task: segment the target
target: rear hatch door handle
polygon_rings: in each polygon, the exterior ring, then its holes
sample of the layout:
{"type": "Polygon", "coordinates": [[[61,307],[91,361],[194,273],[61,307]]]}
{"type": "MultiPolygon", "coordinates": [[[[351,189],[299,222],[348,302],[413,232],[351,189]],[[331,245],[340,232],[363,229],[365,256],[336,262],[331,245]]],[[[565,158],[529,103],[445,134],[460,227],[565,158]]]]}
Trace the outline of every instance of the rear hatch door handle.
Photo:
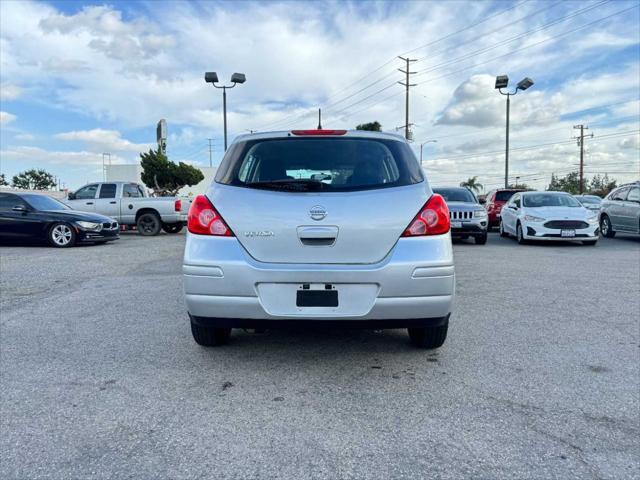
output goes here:
{"type": "Polygon", "coordinates": [[[303,245],[310,246],[332,246],[335,242],[337,238],[339,230],[337,226],[298,226],[297,231],[298,237],[303,245]]]}

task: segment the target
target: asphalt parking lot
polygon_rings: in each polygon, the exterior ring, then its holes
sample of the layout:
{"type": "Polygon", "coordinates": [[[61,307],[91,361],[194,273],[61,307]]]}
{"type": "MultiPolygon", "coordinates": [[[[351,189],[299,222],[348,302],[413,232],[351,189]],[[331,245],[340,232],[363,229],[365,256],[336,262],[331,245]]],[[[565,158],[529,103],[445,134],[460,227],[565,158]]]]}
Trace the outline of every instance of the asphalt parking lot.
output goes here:
{"type": "Polygon", "coordinates": [[[145,238],[126,233],[117,244],[61,250],[42,247],[0,247],[0,346],[1,396],[0,479],[68,478],[394,478],[640,478],[640,239],[629,236],[601,240],[595,248],[575,245],[519,245],[494,233],[486,246],[456,243],[457,298],[447,343],[436,352],[411,349],[405,332],[272,330],[263,334],[235,331],[230,346],[207,350],[193,343],[182,298],[180,269],[184,235],[145,238]]]}

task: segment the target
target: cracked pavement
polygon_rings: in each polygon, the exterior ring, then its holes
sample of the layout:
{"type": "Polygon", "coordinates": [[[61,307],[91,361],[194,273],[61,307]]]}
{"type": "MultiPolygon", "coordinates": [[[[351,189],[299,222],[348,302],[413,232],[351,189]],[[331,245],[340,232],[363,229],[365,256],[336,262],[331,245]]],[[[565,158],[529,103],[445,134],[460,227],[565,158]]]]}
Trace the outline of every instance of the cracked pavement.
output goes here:
{"type": "Polygon", "coordinates": [[[235,330],[229,346],[207,350],[193,343],[182,298],[180,269],[184,235],[161,235],[151,239],[125,233],[117,244],[61,250],[40,247],[0,247],[0,479],[141,478],[420,479],[424,478],[601,479],[640,478],[640,239],[629,236],[601,240],[596,247],[551,244],[520,246],[493,233],[484,247],[465,242],[454,244],[458,294],[446,344],[435,352],[410,348],[405,331],[358,331],[289,329],[258,334],[235,330]]]}

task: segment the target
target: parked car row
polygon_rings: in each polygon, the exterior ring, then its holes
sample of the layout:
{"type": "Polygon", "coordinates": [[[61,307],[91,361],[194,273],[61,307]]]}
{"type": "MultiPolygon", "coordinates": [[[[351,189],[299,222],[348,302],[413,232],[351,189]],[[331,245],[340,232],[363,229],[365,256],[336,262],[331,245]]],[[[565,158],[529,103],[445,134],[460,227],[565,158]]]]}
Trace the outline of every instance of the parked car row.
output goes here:
{"type": "Polygon", "coordinates": [[[104,182],[87,185],[74,192],[69,193],[66,199],[59,201],[45,195],[17,192],[0,192],[0,239],[15,242],[31,239],[48,241],[51,246],[62,248],[69,247],[79,243],[101,243],[118,239],[121,225],[128,226],[135,226],[140,234],[146,236],[157,235],[161,229],[168,233],[177,233],[181,231],[186,221],[190,200],[172,197],[149,197],[145,189],[137,183],[125,182],[104,182]]]}

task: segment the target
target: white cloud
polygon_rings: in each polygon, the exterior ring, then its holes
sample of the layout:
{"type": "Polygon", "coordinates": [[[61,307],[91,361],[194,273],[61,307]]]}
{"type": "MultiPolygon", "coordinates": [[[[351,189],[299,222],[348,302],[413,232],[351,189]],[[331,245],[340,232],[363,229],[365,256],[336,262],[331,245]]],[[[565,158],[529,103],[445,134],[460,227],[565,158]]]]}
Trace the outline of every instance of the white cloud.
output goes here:
{"type": "Polygon", "coordinates": [[[73,131],[56,134],[54,138],[67,141],[79,141],[102,152],[106,151],[134,152],[139,152],[147,150],[153,145],[149,144],[137,144],[123,138],[120,132],[114,130],[92,129],[93,130],[73,131]]]}
{"type": "Polygon", "coordinates": [[[31,141],[35,140],[35,136],[31,134],[27,133],[19,133],[14,136],[15,139],[21,141],[31,141]]]}
{"type": "MultiPolygon", "coordinates": [[[[24,146],[20,146],[0,151],[0,156],[7,161],[14,161],[19,162],[27,168],[43,166],[47,164],[60,165],[78,165],[82,166],[91,165],[102,165],[102,155],[96,152],[82,151],[52,151],[43,149],[38,147],[24,146]]],[[[115,164],[120,163],[126,163],[125,159],[113,154],[110,161],[115,164]]]]}
{"type": "Polygon", "coordinates": [[[17,117],[14,115],[10,113],[4,111],[0,111],[0,125],[5,125],[10,123],[14,121],[17,117]]]}
{"type": "Polygon", "coordinates": [[[22,89],[18,86],[6,83],[0,84],[0,101],[11,101],[16,99],[20,97],[22,93],[22,89]]]}

